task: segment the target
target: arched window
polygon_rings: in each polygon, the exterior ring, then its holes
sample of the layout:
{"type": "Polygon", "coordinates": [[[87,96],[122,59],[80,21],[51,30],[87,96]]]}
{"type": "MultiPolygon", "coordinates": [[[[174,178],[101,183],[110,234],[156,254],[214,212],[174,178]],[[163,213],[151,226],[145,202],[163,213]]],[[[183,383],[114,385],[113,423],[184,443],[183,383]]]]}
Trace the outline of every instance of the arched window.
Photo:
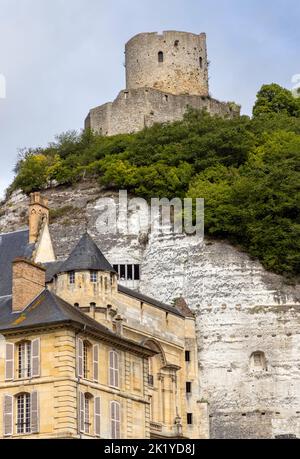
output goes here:
{"type": "Polygon", "coordinates": [[[18,363],[18,378],[27,378],[31,376],[31,342],[29,341],[23,341],[18,344],[17,343],[18,363]]]}
{"type": "Polygon", "coordinates": [[[203,67],[203,59],[201,56],[199,59],[199,63],[201,70],[203,67]]]}
{"type": "Polygon", "coordinates": [[[252,370],[253,371],[267,371],[267,365],[266,358],[264,352],[260,351],[256,351],[252,353],[250,359],[250,367],[252,370]]]}
{"type": "Polygon", "coordinates": [[[30,433],[31,431],[31,398],[30,394],[26,393],[21,394],[16,396],[17,404],[17,433],[19,434],[30,433]]]}
{"type": "Polygon", "coordinates": [[[162,51],[159,51],[158,54],[158,62],[161,63],[164,61],[164,55],[162,51]]]}
{"type": "Polygon", "coordinates": [[[111,350],[109,354],[109,384],[110,386],[118,388],[119,386],[119,354],[115,351],[111,350]]]}
{"type": "Polygon", "coordinates": [[[111,411],[110,415],[111,419],[111,438],[114,439],[119,439],[120,437],[120,405],[117,401],[112,401],[111,404],[111,411]]]}

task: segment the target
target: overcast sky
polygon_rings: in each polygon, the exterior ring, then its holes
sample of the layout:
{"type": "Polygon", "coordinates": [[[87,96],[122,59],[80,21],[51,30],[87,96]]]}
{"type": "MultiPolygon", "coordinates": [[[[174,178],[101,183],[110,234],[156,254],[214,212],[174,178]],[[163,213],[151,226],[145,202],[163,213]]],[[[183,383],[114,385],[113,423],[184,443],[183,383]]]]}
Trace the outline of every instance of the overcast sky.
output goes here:
{"type": "Polygon", "coordinates": [[[125,87],[124,63],[124,44],[132,36],[140,32],[171,30],[189,31],[194,33],[207,32],[208,54],[210,62],[210,90],[213,96],[222,100],[233,100],[241,104],[243,113],[250,114],[257,90],[265,83],[276,82],[288,88],[292,87],[291,79],[294,74],[300,74],[300,0],[105,0],[0,0],[0,74],[5,76],[7,87],[6,99],[0,99],[0,195],[13,178],[12,171],[19,148],[43,146],[54,139],[54,135],[71,129],[81,129],[89,109],[115,98],[118,92],[125,87]]]}

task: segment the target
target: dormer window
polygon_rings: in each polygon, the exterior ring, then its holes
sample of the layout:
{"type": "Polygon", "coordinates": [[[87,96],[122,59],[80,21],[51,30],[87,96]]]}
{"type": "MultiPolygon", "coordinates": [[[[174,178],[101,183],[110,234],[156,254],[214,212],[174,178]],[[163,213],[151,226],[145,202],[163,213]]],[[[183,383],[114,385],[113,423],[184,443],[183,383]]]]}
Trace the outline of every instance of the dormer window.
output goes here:
{"type": "Polygon", "coordinates": [[[97,283],[98,279],[98,272],[96,271],[90,271],[90,282],[93,283],[97,283]]]}
{"type": "Polygon", "coordinates": [[[76,272],[73,271],[69,272],[69,283],[70,285],[74,285],[75,283],[75,273],[76,272]]]}

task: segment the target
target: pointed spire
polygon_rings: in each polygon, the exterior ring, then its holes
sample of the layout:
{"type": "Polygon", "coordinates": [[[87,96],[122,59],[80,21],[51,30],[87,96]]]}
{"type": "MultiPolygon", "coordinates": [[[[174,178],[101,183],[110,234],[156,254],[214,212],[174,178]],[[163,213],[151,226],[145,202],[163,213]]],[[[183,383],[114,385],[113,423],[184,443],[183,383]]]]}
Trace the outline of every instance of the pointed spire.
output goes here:
{"type": "Polygon", "coordinates": [[[65,272],[85,270],[106,271],[115,272],[112,266],[104,256],[89,234],[86,232],[82,237],[76,246],[71,253],[69,257],[61,266],[59,272],[65,272]]]}

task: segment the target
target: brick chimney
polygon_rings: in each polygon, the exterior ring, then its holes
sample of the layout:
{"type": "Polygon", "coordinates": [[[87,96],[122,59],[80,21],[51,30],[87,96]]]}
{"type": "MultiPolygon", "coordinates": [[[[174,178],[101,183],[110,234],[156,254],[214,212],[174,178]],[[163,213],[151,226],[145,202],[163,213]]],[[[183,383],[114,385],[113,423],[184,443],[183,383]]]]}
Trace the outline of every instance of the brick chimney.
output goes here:
{"type": "Polygon", "coordinates": [[[35,192],[30,194],[29,215],[29,243],[36,243],[38,238],[41,226],[44,221],[49,222],[49,212],[48,201],[46,198],[42,198],[39,192],[35,192]]]}
{"type": "Polygon", "coordinates": [[[46,270],[43,267],[23,258],[18,258],[13,261],[12,296],[12,308],[13,312],[19,312],[25,309],[45,288],[45,274],[46,270]]]}

